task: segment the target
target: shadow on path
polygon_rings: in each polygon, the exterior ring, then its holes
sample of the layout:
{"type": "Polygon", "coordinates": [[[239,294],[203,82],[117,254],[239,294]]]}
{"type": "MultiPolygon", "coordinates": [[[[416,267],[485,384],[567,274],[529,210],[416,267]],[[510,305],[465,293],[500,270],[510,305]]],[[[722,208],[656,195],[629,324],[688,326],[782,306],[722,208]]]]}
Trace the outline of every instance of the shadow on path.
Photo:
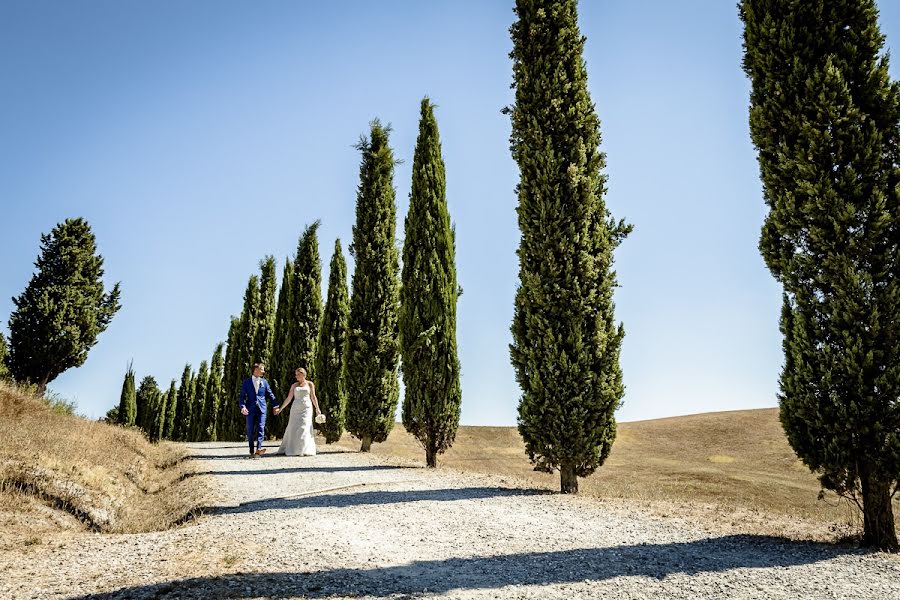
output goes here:
{"type": "MultiPolygon", "coordinates": [[[[473,500],[512,496],[548,495],[552,492],[525,489],[494,487],[471,487],[465,488],[389,491],[371,491],[351,493],[315,493],[308,495],[299,494],[295,497],[265,499],[243,503],[237,506],[209,507],[202,512],[209,514],[234,514],[270,510],[285,510],[305,508],[338,508],[368,505],[382,505],[411,502],[436,501],[452,501],[473,500]]],[[[373,482],[368,485],[379,485],[392,482],[373,482]]],[[[354,487],[361,487],[368,484],[362,484],[354,487]]]]}
{"type": "Polygon", "coordinates": [[[245,470],[213,470],[196,472],[197,475],[278,475],[294,473],[330,473],[353,472],[369,472],[388,471],[406,469],[417,469],[417,467],[398,466],[386,465],[366,465],[362,466],[336,466],[332,467],[322,466],[297,467],[245,470]]]}
{"type": "MultiPolygon", "coordinates": [[[[741,568],[754,569],[808,565],[846,554],[864,554],[860,551],[758,536],[737,535],[682,543],[654,544],[425,561],[371,569],[338,569],[307,573],[303,572],[254,573],[192,578],[126,588],[102,594],[82,596],[78,599],[152,598],[175,594],[181,598],[223,597],[232,598],[253,598],[261,596],[280,599],[298,596],[312,598],[371,595],[380,598],[400,594],[440,594],[453,591],[496,589],[511,585],[544,585],[580,583],[586,580],[603,581],[622,576],[641,576],[659,580],[674,574],[720,573],[741,568]]],[[[781,583],[796,592],[810,591],[808,585],[781,577],[781,583]]],[[[848,582],[848,587],[862,582],[848,582]]]]}

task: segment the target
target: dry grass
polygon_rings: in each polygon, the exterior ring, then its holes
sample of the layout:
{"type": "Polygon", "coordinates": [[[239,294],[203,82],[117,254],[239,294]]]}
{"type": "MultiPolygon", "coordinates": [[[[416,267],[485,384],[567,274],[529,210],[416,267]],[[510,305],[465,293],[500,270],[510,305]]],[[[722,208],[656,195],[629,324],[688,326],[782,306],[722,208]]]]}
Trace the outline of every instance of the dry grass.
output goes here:
{"type": "MultiPolygon", "coordinates": [[[[819,482],[792,452],[781,429],[776,408],[705,414],[619,424],[618,436],[607,463],[594,475],[580,481],[580,494],[612,501],[611,505],[625,504],[718,530],[833,541],[852,537],[860,527],[857,511],[831,493],[819,501],[819,482]]],[[[559,477],[534,472],[525,454],[524,445],[515,427],[460,427],[454,447],[438,459],[440,467],[472,472],[491,473],[523,480],[527,485],[558,490],[559,477]]],[[[387,442],[373,445],[373,453],[424,463],[424,450],[398,423],[387,442]]],[[[338,444],[344,448],[357,450],[358,442],[346,434],[338,444]]],[[[895,503],[895,516],[900,515],[900,504],[895,503]]]]}
{"type": "Polygon", "coordinates": [[[87,530],[113,533],[140,532],[164,529],[191,517],[205,494],[205,485],[200,478],[187,476],[183,449],[173,444],[151,445],[138,431],[91,421],[52,410],[45,402],[16,387],[0,382],[0,541],[0,547],[17,542],[28,544],[48,533],[61,530],[87,530]]]}

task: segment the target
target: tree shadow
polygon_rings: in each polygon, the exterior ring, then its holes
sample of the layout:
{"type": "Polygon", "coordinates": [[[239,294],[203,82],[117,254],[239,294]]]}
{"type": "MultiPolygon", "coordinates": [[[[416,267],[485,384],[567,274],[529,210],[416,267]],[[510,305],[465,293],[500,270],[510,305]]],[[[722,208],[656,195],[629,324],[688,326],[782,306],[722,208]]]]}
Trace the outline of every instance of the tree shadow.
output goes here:
{"type": "MultiPolygon", "coordinates": [[[[192,450],[217,449],[224,449],[241,450],[241,452],[226,454],[192,454],[188,457],[193,460],[246,460],[249,454],[247,444],[242,445],[206,447],[193,447],[192,450]]],[[[354,453],[353,451],[333,449],[317,449],[317,455],[323,455],[354,453]]],[[[270,459],[276,457],[286,457],[283,455],[274,454],[274,450],[278,448],[278,445],[263,446],[270,453],[262,457],[264,459],[270,459]]],[[[311,459],[315,457],[305,457],[311,459]]]]}
{"type": "MultiPolygon", "coordinates": [[[[157,584],[142,585],[94,595],[87,595],[73,600],[158,597],[174,592],[181,598],[219,597],[238,598],[268,597],[280,599],[294,597],[323,598],[333,596],[372,596],[381,598],[405,594],[414,595],[493,589],[514,585],[541,585],[572,584],[587,581],[599,582],[622,576],[639,576],[660,580],[675,574],[722,573],[736,569],[753,569],[809,565],[846,554],[863,554],[859,551],[760,536],[735,535],[683,543],[649,544],[437,560],[416,561],[408,564],[368,569],[347,568],[308,572],[251,573],[183,579],[157,584]]],[[[810,591],[797,583],[796,592],[810,591]]]]}
{"type": "Polygon", "coordinates": [[[226,514],[235,514],[271,510],[286,510],[302,508],[338,508],[369,505],[383,505],[412,502],[477,500],[508,496],[546,495],[552,492],[526,489],[495,487],[469,487],[464,488],[388,491],[372,491],[349,493],[316,493],[285,498],[272,498],[246,502],[236,506],[208,507],[204,509],[203,513],[226,514]]]}
{"type": "Polygon", "coordinates": [[[278,475],[293,473],[331,473],[354,472],[370,472],[387,471],[405,469],[416,469],[419,467],[405,466],[381,465],[365,465],[361,466],[336,466],[332,467],[320,466],[298,467],[246,470],[212,470],[197,472],[198,475],[278,475]]]}

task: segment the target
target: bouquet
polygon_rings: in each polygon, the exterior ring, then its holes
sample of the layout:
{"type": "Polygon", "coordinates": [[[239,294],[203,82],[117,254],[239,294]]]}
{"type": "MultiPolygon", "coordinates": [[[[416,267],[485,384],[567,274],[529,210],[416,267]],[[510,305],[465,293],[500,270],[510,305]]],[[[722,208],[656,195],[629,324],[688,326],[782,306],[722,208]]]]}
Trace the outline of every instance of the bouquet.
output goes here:
{"type": "Polygon", "coordinates": [[[315,422],[318,424],[322,424],[326,422],[326,417],[324,413],[319,413],[315,418],[315,422]]]}

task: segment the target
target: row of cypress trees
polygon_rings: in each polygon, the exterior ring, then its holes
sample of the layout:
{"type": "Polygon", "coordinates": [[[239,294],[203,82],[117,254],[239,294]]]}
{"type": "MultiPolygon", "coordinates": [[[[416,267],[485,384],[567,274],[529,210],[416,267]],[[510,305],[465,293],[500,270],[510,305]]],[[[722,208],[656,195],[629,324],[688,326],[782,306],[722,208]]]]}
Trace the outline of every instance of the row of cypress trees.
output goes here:
{"type": "MultiPolygon", "coordinates": [[[[260,274],[249,276],[241,316],[232,318],[224,357],[219,343],[211,362],[203,361],[196,373],[186,364],[179,387],[173,381],[166,393],[160,392],[153,377],[145,377],[135,391],[133,368],[126,373],[119,410],[121,422],[143,428],[152,440],[169,439],[179,441],[242,440],[245,424],[236,403],[241,383],[256,361],[267,364],[267,376],[276,393],[285,393],[294,379],[295,368],[303,366],[317,383],[317,395],[327,422],[318,426],[328,443],[339,440],[345,429],[361,441],[361,451],[368,451],[372,443],[385,441],[394,424],[399,395],[400,358],[402,353],[406,394],[402,412],[404,425],[424,446],[428,466],[436,466],[436,456],[451,446],[458,426],[461,402],[456,336],[456,302],[461,291],[456,282],[454,235],[446,202],[444,166],[433,102],[426,98],[421,102],[420,129],[414,159],[410,208],[405,221],[404,267],[401,275],[396,240],[396,207],[393,174],[396,161],[389,143],[390,128],[373,120],[369,134],[356,145],[361,157],[351,253],[356,262],[350,292],[347,286],[347,268],[340,240],[336,240],[330,263],[326,300],[323,307],[317,221],[308,226],[299,238],[296,256],[285,261],[280,287],[277,291],[275,259],[270,256],[260,262],[260,274]]],[[[284,432],[289,414],[269,419],[269,434],[279,438],[284,432]]]]}

